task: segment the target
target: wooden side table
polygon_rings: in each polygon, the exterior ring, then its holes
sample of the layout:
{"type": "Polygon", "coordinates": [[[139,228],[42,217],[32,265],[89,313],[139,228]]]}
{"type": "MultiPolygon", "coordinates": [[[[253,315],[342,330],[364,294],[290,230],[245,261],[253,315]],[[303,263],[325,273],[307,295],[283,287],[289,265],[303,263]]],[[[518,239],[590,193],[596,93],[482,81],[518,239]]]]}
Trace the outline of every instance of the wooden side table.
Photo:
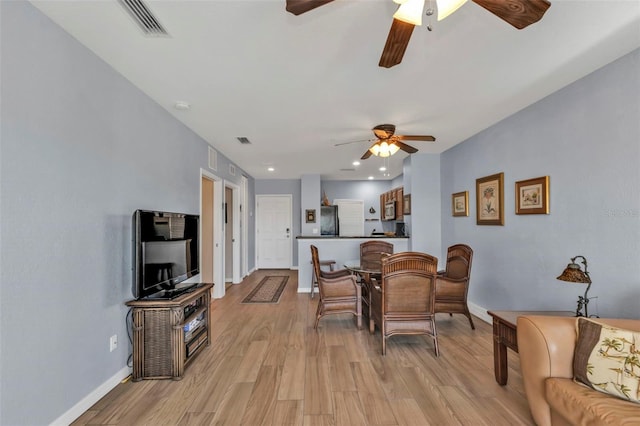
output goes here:
{"type": "Polygon", "coordinates": [[[566,316],[574,316],[575,312],[563,311],[487,311],[493,318],[493,333],[494,355],[494,372],[497,383],[503,386],[507,383],[508,378],[507,347],[518,353],[517,338],[517,317],[525,315],[566,316]]]}

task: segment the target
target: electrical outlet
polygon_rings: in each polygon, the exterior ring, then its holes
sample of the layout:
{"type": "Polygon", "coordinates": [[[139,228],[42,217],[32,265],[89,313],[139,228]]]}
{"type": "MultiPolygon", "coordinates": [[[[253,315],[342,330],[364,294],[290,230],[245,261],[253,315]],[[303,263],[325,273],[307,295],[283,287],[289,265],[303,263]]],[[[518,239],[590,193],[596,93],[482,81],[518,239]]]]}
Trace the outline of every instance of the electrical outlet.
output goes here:
{"type": "Polygon", "coordinates": [[[113,352],[117,347],[118,342],[117,337],[117,335],[114,335],[110,337],[110,352],[113,352]]]}

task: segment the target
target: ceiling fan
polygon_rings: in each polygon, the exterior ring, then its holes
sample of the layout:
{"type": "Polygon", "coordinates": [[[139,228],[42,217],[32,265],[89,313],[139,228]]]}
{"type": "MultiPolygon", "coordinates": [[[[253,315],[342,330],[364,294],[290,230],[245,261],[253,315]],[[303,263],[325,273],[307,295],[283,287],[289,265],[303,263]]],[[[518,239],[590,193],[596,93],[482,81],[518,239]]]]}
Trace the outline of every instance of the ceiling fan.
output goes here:
{"type": "MultiPolygon", "coordinates": [[[[380,67],[390,68],[401,62],[415,26],[420,25],[425,2],[430,0],[392,0],[400,5],[398,10],[393,16],[393,20],[379,63],[380,67]]],[[[540,20],[552,3],[547,0],[472,0],[472,1],[518,29],[522,29],[540,20]]],[[[286,0],[286,10],[296,15],[307,12],[334,0],[286,0]]],[[[437,0],[438,20],[443,19],[464,4],[467,0],[437,0]]]]}
{"type": "MultiPolygon", "coordinates": [[[[364,160],[368,158],[372,155],[383,157],[387,157],[395,154],[398,150],[402,150],[410,154],[417,152],[419,150],[401,141],[422,141],[435,142],[435,137],[428,135],[395,135],[395,125],[391,124],[382,124],[375,126],[372,130],[378,139],[368,140],[365,141],[375,141],[360,158],[364,160]]],[[[334,144],[337,146],[364,141],[353,141],[349,142],[334,144]]]]}

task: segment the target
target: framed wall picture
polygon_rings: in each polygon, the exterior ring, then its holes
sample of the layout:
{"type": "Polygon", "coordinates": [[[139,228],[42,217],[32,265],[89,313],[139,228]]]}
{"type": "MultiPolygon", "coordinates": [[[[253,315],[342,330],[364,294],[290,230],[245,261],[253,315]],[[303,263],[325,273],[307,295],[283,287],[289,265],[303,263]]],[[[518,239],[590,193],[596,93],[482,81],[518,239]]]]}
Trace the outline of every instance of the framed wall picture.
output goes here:
{"type": "Polygon", "coordinates": [[[468,201],[468,191],[465,191],[452,194],[452,216],[469,216],[468,201]]]}
{"type": "Polygon", "coordinates": [[[516,182],[515,187],[516,214],[549,214],[549,176],[535,178],[516,182]]]}
{"type": "Polygon", "coordinates": [[[314,209],[306,209],[306,223],[315,223],[316,221],[315,217],[316,215],[316,210],[314,209]]]}
{"type": "Polygon", "coordinates": [[[411,194],[408,194],[403,196],[403,214],[406,215],[410,215],[411,213],[411,194]]]}
{"type": "Polygon", "coordinates": [[[477,225],[504,225],[504,193],[503,189],[504,173],[496,174],[477,179],[476,180],[477,221],[477,225]]]}

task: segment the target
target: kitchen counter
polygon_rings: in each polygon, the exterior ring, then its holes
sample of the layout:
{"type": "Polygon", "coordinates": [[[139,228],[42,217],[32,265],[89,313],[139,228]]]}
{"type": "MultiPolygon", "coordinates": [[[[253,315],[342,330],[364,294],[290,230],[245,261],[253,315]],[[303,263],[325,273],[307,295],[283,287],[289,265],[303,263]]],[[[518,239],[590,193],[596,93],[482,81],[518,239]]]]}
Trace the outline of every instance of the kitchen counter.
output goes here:
{"type": "Polygon", "coordinates": [[[344,263],[349,260],[358,259],[360,255],[360,244],[371,239],[386,241],[394,245],[394,252],[408,251],[410,238],[405,236],[401,237],[381,235],[356,237],[345,237],[325,235],[302,235],[296,237],[298,248],[298,292],[303,293],[307,293],[311,291],[311,285],[312,271],[310,246],[314,244],[318,249],[320,260],[332,260],[336,261],[335,269],[344,269],[344,263]]]}
{"type": "Polygon", "coordinates": [[[408,239],[410,236],[380,235],[358,236],[349,236],[327,235],[302,235],[295,238],[298,239],[373,239],[371,238],[378,239],[382,238],[399,239],[408,239]]]}

